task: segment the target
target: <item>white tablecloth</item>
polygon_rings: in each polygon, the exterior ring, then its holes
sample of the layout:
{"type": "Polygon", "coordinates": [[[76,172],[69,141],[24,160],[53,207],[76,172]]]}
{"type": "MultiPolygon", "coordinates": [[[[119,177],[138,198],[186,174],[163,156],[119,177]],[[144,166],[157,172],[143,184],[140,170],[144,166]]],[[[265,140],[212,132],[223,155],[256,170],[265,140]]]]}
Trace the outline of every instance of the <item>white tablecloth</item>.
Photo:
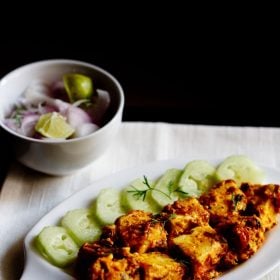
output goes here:
{"type": "MultiPolygon", "coordinates": [[[[2,189],[0,199],[0,279],[19,279],[23,268],[23,238],[33,225],[46,213],[63,200],[75,192],[85,187],[93,181],[107,175],[129,167],[143,165],[151,161],[186,157],[186,161],[193,159],[205,159],[224,158],[233,154],[245,154],[264,165],[280,168],[280,129],[272,128],[225,127],[156,123],[127,122],[122,124],[121,129],[114,143],[104,155],[90,166],[73,175],[64,177],[52,177],[32,171],[14,162],[2,189]]],[[[278,268],[262,279],[271,280],[280,279],[280,272],[278,268]]]]}

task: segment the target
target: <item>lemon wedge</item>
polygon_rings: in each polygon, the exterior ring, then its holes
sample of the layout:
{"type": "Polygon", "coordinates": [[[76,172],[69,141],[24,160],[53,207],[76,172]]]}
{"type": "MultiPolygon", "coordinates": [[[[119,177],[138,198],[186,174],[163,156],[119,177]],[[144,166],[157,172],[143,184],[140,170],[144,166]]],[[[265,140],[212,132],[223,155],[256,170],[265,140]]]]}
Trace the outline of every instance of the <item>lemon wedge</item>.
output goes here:
{"type": "Polygon", "coordinates": [[[35,126],[35,130],[41,134],[42,135],[48,138],[65,139],[71,136],[75,131],[66,121],[66,119],[60,114],[56,112],[52,112],[45,114],[41,115],[38,121],[35,126]]]}
{"type": "Polygon", "coordinates": [[[86,75],[74,73],[68,73],[70,74],[65,74],[63,77],[63,83],[69,98],[72,103],[78,100],[85,99],[91,99],[92,96],[94,91],[93,86],[92,79],[86,75]]]}

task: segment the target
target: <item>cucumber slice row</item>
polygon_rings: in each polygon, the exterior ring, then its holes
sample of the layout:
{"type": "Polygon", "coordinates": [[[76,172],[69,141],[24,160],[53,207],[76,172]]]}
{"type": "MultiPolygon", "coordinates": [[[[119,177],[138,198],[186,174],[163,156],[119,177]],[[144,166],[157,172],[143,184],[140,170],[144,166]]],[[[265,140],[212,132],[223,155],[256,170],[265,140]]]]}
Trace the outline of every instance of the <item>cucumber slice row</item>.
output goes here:
{"type": "Polygon", "coordinates": [[[208,162],[203,160],[197,160],[189,162],[183,170],[173,168],[166,171],[156,182],[150,181],[145,177],[136,179],[121,191],[112,188],[104,189],[98,194],[92,209],[78,209],[72,210],[66,213],[61,222],[62,226],[54,226],[46,227],[40,232],[36,238],[36,245],[43,256],[56,266],[63,267],[71,264],[76,257],[80,246],[86,242],[91,242],[99,238],[101,231],[101,226],[114,223],[117,218],[130,210],[143,210],[148,212],[157,213],[166,205],[171,203],[176,200],[184,198],[187,196],[198,196],[209,189],[218,180],[234,179],[238,183],[244,182],[257,183],[261,183],[264,178],[264,173],[254,162],[245,156],[235,155],[227,158],[216,168],[208,162]]]}

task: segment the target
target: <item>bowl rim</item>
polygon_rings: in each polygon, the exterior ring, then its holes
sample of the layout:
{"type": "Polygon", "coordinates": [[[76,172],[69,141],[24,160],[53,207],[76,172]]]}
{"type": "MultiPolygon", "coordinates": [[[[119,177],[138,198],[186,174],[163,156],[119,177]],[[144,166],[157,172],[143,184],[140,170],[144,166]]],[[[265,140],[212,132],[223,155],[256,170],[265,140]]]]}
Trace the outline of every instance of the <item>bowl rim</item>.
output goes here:
{"type": "Polygon", "coordinates": [[[124,106],[124,94],[123,89],[121,85],[117,79],[110,73],[104,69],[94,64],[79,60],[62,58],[57,59],[49,59],[41,60],[25,64],[16,68],[5,75],[0,79],[0,87],[10,76],[15,74],[20,71],[24,70],[26,68],[33,67],[37,65],[60,64],[70,64],[82,66],[94,69],[106,76],[115,84],[118,90],[119,96],[119,103],[116,111],[113,117],[104,125],[97,130],[92,133],[88,135],[76,138],[70,139],[45,139],[43,140],[25,136],[20,134],[6,126],[0,118],[0,126],[9,133],[17,137],[31,142],[43,144],[54,144],[71,143],[79,141],[90,138],[94,135],[98,135],[108,127],[109,127],[112,122],[122,113],[124,106]]]}

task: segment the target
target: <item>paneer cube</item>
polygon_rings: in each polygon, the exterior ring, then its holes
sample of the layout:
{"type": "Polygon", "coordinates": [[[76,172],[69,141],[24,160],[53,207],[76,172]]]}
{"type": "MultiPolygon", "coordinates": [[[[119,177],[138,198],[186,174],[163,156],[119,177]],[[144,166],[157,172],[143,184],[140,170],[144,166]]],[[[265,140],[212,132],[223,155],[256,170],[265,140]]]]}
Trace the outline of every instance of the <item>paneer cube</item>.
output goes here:
{"type": "Polygon", "coordinates": [[[228,217],[221,221],[215,228],[219,233],[225,237],[229,245],[229,248],[232,253],[230,255],[236,255],[237,259],[237,263],[243,262],[252,256],[259,248],[263,243],[265,237],[264,233],[266,232],[262,226],[259,218],[255,216],[239,216],[233,215],[228,217]]]}
{"type": "Polygon", "coordinates": [[[90,268],[90,278],[87,279],[96,280],[140,280],[139,267],[138,263],[134,259],[129,257],[120,259],[114,259],[112,254],[105,257],[100,257],[90,268]]]}
{"type": "Polygon", "coordinates": [[[189,262],[192,269],[194,279],[208,279],[210,273],[213,277],[215,274],[215,268],[227,251],[227,243],[214,229],[209,226],[201,226],[199,227],[193,228],[189,234],[181,235],[173,239],[172,242],[175,250],[178,250],[181,255],[189,262]]]}
{"type": "Polygon", "coordinates": [[[220,218],[226,217],[229,215],[238,215],[246,209],[247,203],[247,199],[245,195],[241,189],[237,185],[235,181],[231,180],[226,180],[219,183],[212,188],[210,190],[208,193],[202,195],[199,199],[200,203],[204,206],[205,209],[209,211],[210,215],[210,220],[212,225],[216,224],[220,218]]]}
{"type": "Polygon", "coordinates": [[[248,205],[246,211],[249,216],[254,214],[259,217],[261,224],[265,229],[266,231],[272,228],[277,222],[277,213],[279,213],[280,207],[280,186],[272,184],[264,185],[259,185],[241,184],[241,188],[245,194],[248,200],[248,205]]]}
{"type": "Polygon", "coordinates": [[[166,215],[167,219],[166,227],[169,235],[169,240],[181,234],[189,233],[191,229],[195,227],[200,226],[208,225],[209,219],[209,214],[202,206],[197,199],[193,198],[185,198],[187,199],[177,201],[172,204],[166,206],[163,210],[162,215],[166,215]]]}
{"type": "Polygon", "coordinates": [[[165,280],[186,279],[187,273],[187,268],[182,264],[176,261],[167,255],[162,253],[156,252],[150,252],[152,253],[138,254],[133,254],[134,259],[138,262],[140,269],[142,277],[141,279],[150,280],[162,279],[165,280]]]}
{"type": "Polygon", "coordinates": [[[154,218],[152,214],[139,210],[135,210],[125,215],[120,217],[116,222],[116,231],[119,238],[123,246],[131,247],[131,252],[144,253],[150,251],[159,250],[161,251],[167,248],[167,233],[164,227],[162,222],[154,218]]]}

